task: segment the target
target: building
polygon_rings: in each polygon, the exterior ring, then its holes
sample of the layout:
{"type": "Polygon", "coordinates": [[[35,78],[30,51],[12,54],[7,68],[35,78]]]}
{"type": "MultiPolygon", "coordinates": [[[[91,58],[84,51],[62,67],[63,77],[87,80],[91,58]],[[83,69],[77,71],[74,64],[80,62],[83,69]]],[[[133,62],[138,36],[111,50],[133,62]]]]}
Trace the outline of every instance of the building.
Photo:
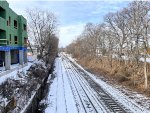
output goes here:
{"type": "Polygon", "coordinates": [[[23,16],[19,15],[18,15],[10,8],[9,7],[9,3],[6,1],[0,1],[0,62],[2,62],[3,61],[5,65],[5,69],[8,70],[10,69],[10,65],[16,63],[20,63],[22,66],[25,63],[27,63],[27,28],[27,24],[26,20],[23,16]]]}

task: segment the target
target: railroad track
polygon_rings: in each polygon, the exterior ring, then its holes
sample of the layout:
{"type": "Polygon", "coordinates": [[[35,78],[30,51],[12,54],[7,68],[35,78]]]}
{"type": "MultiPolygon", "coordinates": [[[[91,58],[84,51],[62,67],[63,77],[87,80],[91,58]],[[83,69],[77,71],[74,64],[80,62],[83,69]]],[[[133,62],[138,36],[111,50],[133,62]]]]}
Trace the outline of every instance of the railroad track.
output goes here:
{"type": "MultiPolygon", "coordinates": [[[[89,97],[94,99],[96,100],[97,98],[97,101],[94,101],[98,103],[97,107],[99,105],[98,102],[104,104],[104,107],[106,107],[111,111],[109,112],[120,113],[128,113],[132,112],[130,110],[125,108],[121,103],[119,103],[110,96],[107,92],[91,79],[92,78],[88,75],[82,70],[78,67],[65,56],[62,57],[64,58],[66,62],[65,65],[71,69],[69,70],[73,72],[72,73],[69,77],[70,77],[70,80],[71,78],[74,83],[75,79],[77,83],[78,81],[79,86],[77,87],[82,87],[83,91],[85,89],[91,91],[96,92],[96,94],[92,93],[95,95],[93,97],[89,97]]],[[[87,93],[86,90],[85,92],[87,93]]],[[[94,104],[93,106],[95,106],[94,104]]],[[[97,112],[99,113],[99,111],[97,112]]],[[[75,86],[75,83],[74,84],[75,86]]]]}
{"type": "Polygon", "coordinates": [[[87,93],[83,88],[75,77],[74,72],[73,74],[72,70],[67,70],[66,66],[67,68],[67,63],[65,63],[65,67],[67,71],[69,80],[72,84],[72,88],[73,86],[75,90],[74,91],[76,90],[76,92],[78,96],[79,100],[80,99],[82,106],[81,105],[79,106],[83,107],[85,113],[98,113],[98,111],[96,107],[94,105],[87,93]]]}

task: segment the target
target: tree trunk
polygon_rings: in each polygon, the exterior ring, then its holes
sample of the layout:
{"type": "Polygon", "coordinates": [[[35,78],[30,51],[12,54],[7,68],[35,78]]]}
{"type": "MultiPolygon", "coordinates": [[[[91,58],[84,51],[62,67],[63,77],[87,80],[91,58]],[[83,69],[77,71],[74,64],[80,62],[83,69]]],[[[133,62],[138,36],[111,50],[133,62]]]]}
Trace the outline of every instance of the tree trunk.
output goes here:
{"type": "Polygon", "coordinates": [[[147,81],[147,67],[146,56],[145,54],[144,61],[144,80],[145,78],[144,83],[144,87],[146,90],[148,86],[147,81]]]}

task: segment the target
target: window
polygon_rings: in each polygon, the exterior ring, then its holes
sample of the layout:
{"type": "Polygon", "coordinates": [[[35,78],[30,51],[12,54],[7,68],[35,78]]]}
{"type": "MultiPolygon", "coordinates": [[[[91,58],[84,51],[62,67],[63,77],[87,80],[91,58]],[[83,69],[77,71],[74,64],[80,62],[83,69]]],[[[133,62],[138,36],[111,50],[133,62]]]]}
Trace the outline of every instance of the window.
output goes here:
{"type": "Polygon", "coordinates": [[[11,41],[11,33],[10,35],[10,41],[9,39],[11,45],[12,42],[11,41]]]}
{"type": "Polygon", "coordinates": [[[11,20],[10,16],[9,15],[9,20],[7,22],[7,26],[10,26],[11,20]]]}
{"type": "Polygon", "coordinates": [[[27,39],[28,38],[24,37],[24,44],[27,45],[27,39]]]}
{"type": "Polygon", "coordinates": [[[9,15],[9,23],[8,21],[10,27],[11,23],[11,17],[9,15]]]}
{"type": "Polygon", "coordinates": [[[14,20],[14,28],[18,29],[17,28],[17,22],[18,21],[14,20]]]}
{"type": "MultiPolygon", "coordinates": [[[[5,20],[6,16],[6,12],[5,9],[3,9],[0,5],[0,17],[4,18],[5,20]]],[[[0,0],[0,2],[1,2],[1,1],[0,0]]]]}
{"type": "Polygon", "coordinates": [[[25,24],[23,24],[24,30],[25,31],[27,31],[27,28],[25,24]]]}
{"type": "Polygon", "coordinates": [[[16,35],[14,38],[15,45],[16,44],[18,44],[18,39],[16,35]]]}
{"type": "Polygon", "coordinates": [[[7,26],[9,26],[9,22],[7,20],[7,26]]]}

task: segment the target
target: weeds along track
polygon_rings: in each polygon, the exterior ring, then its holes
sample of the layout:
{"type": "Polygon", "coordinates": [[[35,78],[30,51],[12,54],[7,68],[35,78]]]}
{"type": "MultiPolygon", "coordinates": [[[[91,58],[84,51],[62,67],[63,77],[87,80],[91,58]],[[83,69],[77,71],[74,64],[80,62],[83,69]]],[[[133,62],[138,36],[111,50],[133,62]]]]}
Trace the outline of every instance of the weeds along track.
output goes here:
{"type": "Polygon", "coordinates": [[[106,112],[123,113],[131,113],[131,111],[125,108],[122,104],[117,102],[117,100],[115,100],[100,86],[92,79],[91,78],[90,76],[86,74],[84,70],[81,69],[77,66],[65,56],[64,55],[60,56],[64,59],[63,62],[65,68],[68,74],[68,79],[74,84],[72,84],[75,88],[78,93],[79,96],[86,113],[95,113],[106,112]]]}

